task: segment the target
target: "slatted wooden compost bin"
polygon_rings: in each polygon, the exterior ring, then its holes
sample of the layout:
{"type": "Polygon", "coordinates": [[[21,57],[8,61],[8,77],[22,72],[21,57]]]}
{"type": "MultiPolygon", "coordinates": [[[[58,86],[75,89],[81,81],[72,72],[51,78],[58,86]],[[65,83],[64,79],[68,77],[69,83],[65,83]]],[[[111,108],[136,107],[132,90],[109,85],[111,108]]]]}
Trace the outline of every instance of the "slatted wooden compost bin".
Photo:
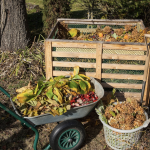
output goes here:
{"type": "MultiPolygon", "coordinates": [[[[49,36],[45,41],[45,51],[46,73],[46,78],[49,79],[50,77],[62,75],[71,75],[73,72],[73,67],[78,66],[80,67],[82,72],[89,76],[99,79],[102,85],[105,89],[105,94],[114,88],[118,89],[117,90],[116,95],[119,100],[123,100],[125,98],[132,96],[139,100],[141,96],[142,85],[143,75],[144,75],[145,63],[147,59],[147,49],[144,43],[111,42],[93,41],[88,41],[60,39],[56,39],[57,32],[59,31],[59,23],[62,22],[66,24],[71,28],[77,28],[81,31],[87,33],[92,32],[99,26],[103,27],[107,25],[114,27],[119,26],[123,26],[127,24],[129,25],[136,26],[138,30],[145,28],[143,24],[142,20],[89,20],[83,19],[85,20],[73,19],[58,19],[58,20],[52,31],[49,36]]],[[[149,98],[149,88],[146,84],[146,89],[144,95],[144,100],[147,102],[149,98]]],[[[147,77],[147,82],[149,82],[148,79],[147,77]]]]}

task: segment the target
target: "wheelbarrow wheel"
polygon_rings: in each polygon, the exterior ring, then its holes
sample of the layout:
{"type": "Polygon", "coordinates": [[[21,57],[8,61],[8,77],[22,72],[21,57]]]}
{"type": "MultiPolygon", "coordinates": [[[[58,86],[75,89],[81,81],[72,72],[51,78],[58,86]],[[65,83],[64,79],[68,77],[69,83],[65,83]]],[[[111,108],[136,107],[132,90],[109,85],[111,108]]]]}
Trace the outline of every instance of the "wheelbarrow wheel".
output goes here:
{"type": "Polygon", "coordinates": [[[51,131],[50,138],[50,144],[53,150],[77,150],[81,147],[84,142],[85,138],[85,130],[82,124],[79,122],[75,120],[69,120],[65,121],[56,126],[52,132],[51,131]]]}

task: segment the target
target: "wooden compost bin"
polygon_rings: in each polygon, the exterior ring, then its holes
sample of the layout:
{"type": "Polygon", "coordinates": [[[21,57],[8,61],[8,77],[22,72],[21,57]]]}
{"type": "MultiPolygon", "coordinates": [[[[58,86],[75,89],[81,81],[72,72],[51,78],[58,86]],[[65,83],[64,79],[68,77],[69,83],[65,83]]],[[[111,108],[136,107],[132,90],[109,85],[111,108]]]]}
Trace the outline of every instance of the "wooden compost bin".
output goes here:
{"type": "MultiPolygon", "coordinates": [[[[123,89],[123,91],[116,92],[116,96],[119,100],[123,100],[128,97],[135,97],[138,101],[141,98],[142,82],[144,75],[145,66],[148,56],[146,55],[147,49],[145,43],[110,42],[92,41],[88,41],[60,39],[56,39],[56,35],[59,30],[58,26],[60,22],[65,23],[69,25],[78,25],[78,30],[85,32],[93,32],[97,26],[107,25],[112,26],[118,25],[122,26],[127,24],[128,25],[137,26],[138,31],[145,28],[142,20],[100,20],[76,19],[58,19],[57,22],[49,36],[45,41],[45,52],[46,74],[47,81],[50,77],[62,75],[70,75],[74,72],[70,68],[77,66],[84,68],[83,73],[94,78],[98,79],[101,83],[105,90],[105,94],[107,95],[108,89],[116,88],[117,89],[123,89]],[[81,26],[85,25],[86,27],[81,26]],[[68,70],[65,68],[69,68],[68,70]]],[[[149,73],[148,76],[144,96],[144,100],[148,105],[149,93],[149,86],[147,86],[149,82],[149,73]]]]}

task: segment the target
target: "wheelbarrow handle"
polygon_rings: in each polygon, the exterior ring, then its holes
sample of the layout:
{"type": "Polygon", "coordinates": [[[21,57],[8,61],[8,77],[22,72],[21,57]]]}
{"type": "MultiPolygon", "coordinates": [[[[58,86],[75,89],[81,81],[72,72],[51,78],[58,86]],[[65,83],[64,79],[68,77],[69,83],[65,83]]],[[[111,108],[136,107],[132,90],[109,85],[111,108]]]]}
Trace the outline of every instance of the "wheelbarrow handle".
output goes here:
{"type": "Polygon", "coordinates": [[[4,89],[0,86],[0,91],[1,91],[10,98],[10,94],[4,89]]]}

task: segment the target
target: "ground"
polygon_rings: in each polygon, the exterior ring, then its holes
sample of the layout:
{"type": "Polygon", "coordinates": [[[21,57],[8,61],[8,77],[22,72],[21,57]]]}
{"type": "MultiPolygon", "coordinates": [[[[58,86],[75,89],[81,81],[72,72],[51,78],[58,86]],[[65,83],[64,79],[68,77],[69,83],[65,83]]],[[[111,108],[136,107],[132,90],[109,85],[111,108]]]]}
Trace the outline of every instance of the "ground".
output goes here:
{"type": "MultiPolygon", "coordinates": [[[[31,129],[23,127],[20,122],[14,118],[6,112],[0,108],[0,123],[1,121],[0,128],[0,150],[32,150],[33,148],[33,144],[35,136],[34,132],[31,129]]],[[[106,144],[104,136],[103,126],[94,110],[89,114],[89,115],[83,118],[77,120],[79,121],[83,124],[86,131],[86,139],[84,144],[81,148],[80,150],[113,150],[106,144]]],[[[27,75],[27,76],[21,79],[20,80],[20,76],[16,77],[14,76],[9,78],[5,77],[1,78],[0,86],[1,86],[12,95],[15,93],[15,89],[16,89],[27,84],[31,79],[29,75],[27,75]]],[[[37,127],[40,136],[39,137],[39,141],[37,147],[39,150],[44,148],[49,142],[49,136],[51,132],[57,124],[58,123],[51,123],[43,125],[37,127]]],[[[142,132],[142,136],[140,140],[136,146],[132,149],[135,150],[150,150],[150,125],[142,132]]],[[[0,93],[0,102],[4,104],[9,108],[13,110],[8,97],[1,92],[0,93]]],[[[37,80],[43,77],[40,75],[33,79],[37,80]]]]}
{"type": "MultiPolygon", "coordinates": [[[[24,51],[31,54],[27,56],[25,54],[18,52],[18,56],[15,54],[9,54],[0,53],[0,86],[2,87],[12,95],[14,95],[16,89],[27,85],[30,80],[36,81],[44,78],[44,67],[41,66],[43,62],[44,56],[41,52],[37,51],[42,49],[41,46],[36,49],[36,51],[32,50],[33,47],[34,50],[34,44],[31,48],[24,51]],[[24,60],[29,56],[31,60],[30,67],[24,60]],[[33,53],[36,59],[32,61],[33,57],[33,53]],[[20,66],[20,62],[22,65],[20,66]]],[[[33,150],[33,144],[35,136],[34,132],[31,129],[23,127],[20,122],[14,118],[2,109],[0,107],[0,150],[33,150]]],[[[103,126],[99,119],[97,114],[96,114],[94,109],[88,116],[77,120],[83,124],[86,131],[86,139],[80,150],[113,150],[106,144],[104,136],[103,126]]],[[[37,128],[39,132],[39,139],[38,143],[37,148],[39,150],[43,149],[49,142],[49,136],[51,132],[55,127],[58,123],[52,123],[39,126],[37,128]]],[[[150,150],[150,124],[142,133],[142,137],[132,150],[150,150]]],[[[29,25],[30,29],[33,33],[33,37],[42,33],[42,27],[41,29],[42,21],[41,23],[42,17],[41,11],[34,9],[35,13],[28,13],[29,20],[32,20],[32,18],[39,22],[38,29],[35,29],[35,23],[29,25]]],[[[12,106],[9,100],[9,98],[0,91],[0,102],[2,103],[12,110],[13,110],[12,106]]],[[[40,8],[42,8],[41,1],[43,0],[38,0],[40,8]]],[[[37,6],[37,0],[36,3],[37,6]]]]}

